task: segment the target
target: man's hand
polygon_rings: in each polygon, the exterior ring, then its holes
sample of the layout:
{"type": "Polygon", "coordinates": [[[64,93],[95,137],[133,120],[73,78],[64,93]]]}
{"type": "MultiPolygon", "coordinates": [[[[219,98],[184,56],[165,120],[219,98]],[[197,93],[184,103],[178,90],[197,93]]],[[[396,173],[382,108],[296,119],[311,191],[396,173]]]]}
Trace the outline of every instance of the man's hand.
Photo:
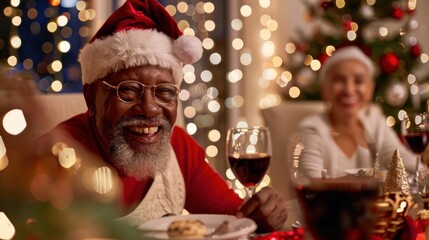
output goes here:
{"type": "Polygon", "coordinates": [[[240,208],[237,214],[238,217],[247,217],[255,221],[258,226],[257,232],[270,232],[276,230],[278,230],[282,228],[288,216],[286,208],[286,203],[284,198],[276,191],[269,187],[265,187],[260,191],[253,195],[253,197],[243,204],[240,208]]]}

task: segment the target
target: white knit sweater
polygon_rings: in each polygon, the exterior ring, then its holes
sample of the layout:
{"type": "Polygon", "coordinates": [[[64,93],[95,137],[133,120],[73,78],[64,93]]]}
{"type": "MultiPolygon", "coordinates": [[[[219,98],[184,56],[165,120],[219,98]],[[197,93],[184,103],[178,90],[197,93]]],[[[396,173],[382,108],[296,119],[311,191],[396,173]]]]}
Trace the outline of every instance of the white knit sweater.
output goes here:
{"type": "MultiPolygon", "coordinates": [[[[312,115],[306,118],[299,124],[298,131],[303,136],[304,146],[300,158],[300,171],[309,176],[316,177],[321,177],[321,170],[326,169],[330,177],[338,177],[344,169],[339,169],[340,149],[336,146],[331,132],[329,119],[327,113],[312,115]]],[[[375,146],[375,149],[379,156],[380,162],[383,167],[388,169],[389,163],[395,150],[398,149],[403,160],[407,172],[415,175],[416,169],[416,155],[410,151],[407,147],[402,144],[398,136],[394,130],[386,125],[385,121],[385,117],[378,106],[372,105],[360,111],[359,118],[364,127],[366,139],[369,145],[375,146]]],[[[358,167],[372,167],[374,159],[368,159],[367,161],[363,160],[358,167]]],[[[424,165],[420,163],[419,168],[424,169],[424,165]]]]}
{"type": "Polygon", "coordinates": [[[178,215],[182,214],[185,203],[185,189],[184,180],[173,149],[171,147],[171,156],[167,170],[162,173],[158,173],[155,177],[153,183],[148,192],[140,204],[136,208],[134,211],[119,219],[125,220],[135,225],[138,225],[153,219],[159,218],[166,214],[171,213],[178,215]]]}

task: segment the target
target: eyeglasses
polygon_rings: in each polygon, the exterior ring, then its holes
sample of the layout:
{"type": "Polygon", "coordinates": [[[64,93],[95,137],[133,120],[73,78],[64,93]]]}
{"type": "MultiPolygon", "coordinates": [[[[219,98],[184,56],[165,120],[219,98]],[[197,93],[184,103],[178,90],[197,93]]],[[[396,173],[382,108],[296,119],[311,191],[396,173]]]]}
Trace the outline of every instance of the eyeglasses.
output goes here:
{"type": "Polygon", "coordinates": [[[105,81],[101,81],[107,86],[116,89],[117,95],[122,102],[129,103],[135,102],[139,100],[143,95],[146,87],[152,88],[152,92],[155,99],[159,104],[167,104],[177,100],[177,97],[180,91],[180,90],[176,85],[168,83],[163,83],[156,85],[145,85],[137,81],[129,80],[120,83],[116,86],[110,84],[105,81]]]}

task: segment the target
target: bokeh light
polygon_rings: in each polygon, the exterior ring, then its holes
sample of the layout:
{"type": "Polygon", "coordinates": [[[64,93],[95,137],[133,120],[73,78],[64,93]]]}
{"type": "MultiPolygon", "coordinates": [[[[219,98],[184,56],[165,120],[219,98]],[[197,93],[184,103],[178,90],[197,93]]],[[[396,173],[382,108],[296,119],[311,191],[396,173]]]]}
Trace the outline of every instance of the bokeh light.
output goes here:
{"type": "Polygon", "coordinates": [[[26,128],[27,124],[23,111],[20,109],[14,109],[9,111],[4,115],[3,120],[3,127],[5,131],[12,135],[17,135],[21,133],[26,128]]]}
{"type": "Polygon", "coordinates": [[[0,239],[10,240],[11,239],[15,236],[16,230],[14,226],[4,212],[0,212],[0,221],[1,225],[0,234],[0,239]]]}

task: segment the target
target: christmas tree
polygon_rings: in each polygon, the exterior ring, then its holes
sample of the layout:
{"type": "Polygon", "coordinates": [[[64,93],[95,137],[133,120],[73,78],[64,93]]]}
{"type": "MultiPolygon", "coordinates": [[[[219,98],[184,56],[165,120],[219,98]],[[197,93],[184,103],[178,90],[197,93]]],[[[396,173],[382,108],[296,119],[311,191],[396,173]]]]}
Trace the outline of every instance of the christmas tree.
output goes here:
{"type": "Polygon", "coordinates": [[[418,24],[414,17],[416,9],[416,0],[408,0],[385,1],[377,0],[320,0],[316,2],[303,1],[307,9],[312,28],[311,34],[299,32],[298,37],[287,44],[285,49],[288,55],[282,67],[286,70],[279,79],[278,83],[285,92],[284,96],[289,99],[308,100],[320,99],[320,95],[317,77],[318,71],[323,63],[336,49],[350,45],[355,45],[361,48],[373,61],[377,69],[377,75],[375,76],[376,86],[374,101],[382,106],[386,115],[394,117],[397,124],[400,109],[406,112],[427,111],[427,103],[428,95],[427,84],[429,77],[422,67],[424,62],[428,62],[428,55],[423,53],[417,38],[410,33],[417,28],[418,24]],[[290,88],[299,89],[299,94],[290,94],[290,88]]]}

